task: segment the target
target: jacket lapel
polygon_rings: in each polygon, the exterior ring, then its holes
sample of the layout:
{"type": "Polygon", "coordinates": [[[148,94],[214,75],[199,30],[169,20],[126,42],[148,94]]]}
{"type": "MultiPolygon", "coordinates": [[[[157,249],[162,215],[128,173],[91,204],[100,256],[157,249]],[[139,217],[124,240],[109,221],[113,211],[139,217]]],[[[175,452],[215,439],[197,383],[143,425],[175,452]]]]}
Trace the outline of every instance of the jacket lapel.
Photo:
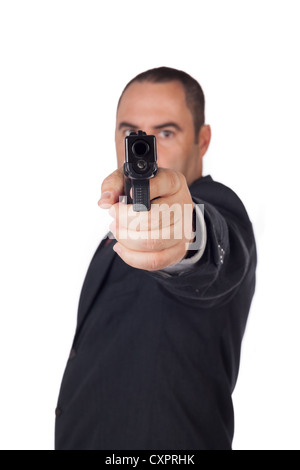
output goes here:
{"type": "Polygon", "coordinates": [[[89,267],[82,289],[80,297],[78,310],[77,333],[80,329],[86,316],[88,313],[101,288],[103,283],[112,264],[112,261],[115,254],[112,248],[117,241],[114,239],[110,239],[108,234],[101,242],[94,255],[89,267]]]}

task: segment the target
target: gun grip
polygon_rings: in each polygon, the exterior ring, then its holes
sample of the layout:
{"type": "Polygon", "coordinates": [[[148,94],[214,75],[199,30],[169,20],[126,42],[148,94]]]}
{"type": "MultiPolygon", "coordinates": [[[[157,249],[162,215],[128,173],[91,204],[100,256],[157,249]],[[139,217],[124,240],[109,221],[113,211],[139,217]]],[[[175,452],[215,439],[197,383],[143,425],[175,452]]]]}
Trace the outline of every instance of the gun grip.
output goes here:
{"type": "Polygon", "coordinates": [[[150,211],[151,207],[150,196],[150,189],[149,180],[132,180],[124,174],[124,185],[125,195],[127,198],[127,204],[133,204],[133,210],[136,212],[146,211],[150,211]],[[130,193],[132,187],[132,191],[133,197],[131,197],[130,193]]]}
{"type": "Polygon", "coordinates": [[[148,179],[146,180],[133,180],[132,182],[133,194],[133,210],[137,212],[148,211],[150,211],[151,207],[150,198],[150,188],[149,181],[148,179]]]}

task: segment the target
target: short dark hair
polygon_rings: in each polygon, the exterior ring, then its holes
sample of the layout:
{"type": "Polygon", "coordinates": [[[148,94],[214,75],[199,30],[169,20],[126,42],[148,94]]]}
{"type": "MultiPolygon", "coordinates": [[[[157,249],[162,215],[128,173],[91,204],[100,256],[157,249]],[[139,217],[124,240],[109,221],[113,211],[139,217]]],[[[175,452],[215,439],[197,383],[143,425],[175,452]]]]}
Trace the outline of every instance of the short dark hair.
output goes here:
{"type": "Polygon", "coordinates": [[[165,83],[173,81],[179,81],[182,85],[185,91],[187,105],[191,112],[193,117],[195,134],[196,139],[201,128],[205,122],[205,97],[202,89],[199,83],[195,79],[185,72],[177,69],[166,67],[159,67],[144,72],[138,75],[129,82],[124,89],[119,100],[118,107],[125,92],[129,87],[129,86],[135,82],[141,82],[146,81],[154,83],[165,83]]]}

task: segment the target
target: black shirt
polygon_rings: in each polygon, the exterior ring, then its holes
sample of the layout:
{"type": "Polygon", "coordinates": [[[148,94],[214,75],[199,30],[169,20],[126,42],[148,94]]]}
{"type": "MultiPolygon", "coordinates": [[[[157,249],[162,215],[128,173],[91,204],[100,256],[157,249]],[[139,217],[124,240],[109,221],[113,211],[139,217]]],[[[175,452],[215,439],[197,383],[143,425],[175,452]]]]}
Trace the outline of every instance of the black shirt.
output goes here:
{"type": "Polygon", "coordinates": [[[233,191],[208,176],[198,180],[189,187],[194,202],[204,204],[204,213],[207,230],[207,244],[203,257],[188,271],[171,275],[135,269],[124,263],[112,249],[115,242],[107,238],[102,240],[93,258],[84,283],[79,304],[77,328],[70,356],[64,376],[58,401],[56,427],[56,449],[113,450],[221,450],[231,449],[234,429],[234,417],[231,397],[238,375],[241,344],[255,287],[256,250],[252,226],[242,203],[233,191]]]}

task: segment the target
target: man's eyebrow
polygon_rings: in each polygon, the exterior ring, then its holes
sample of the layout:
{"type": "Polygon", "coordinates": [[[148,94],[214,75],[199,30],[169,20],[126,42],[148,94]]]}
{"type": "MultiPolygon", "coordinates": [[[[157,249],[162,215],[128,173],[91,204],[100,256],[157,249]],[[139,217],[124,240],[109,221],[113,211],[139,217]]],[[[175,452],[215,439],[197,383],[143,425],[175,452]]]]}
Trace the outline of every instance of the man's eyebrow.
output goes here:
{"type": "Polygon", "coordinates": [[[127,122],[121,122],[119,125],[119,130],[120,130],[125,127],[125,128],[130,129],[138,129],[138,126],[135,125],[127,122]]]}
{"type": "Polygon", "coordinates": [[[182,131],[182,129],[177,123],[173,122],[168,122],[164,123],[160,125],[154,127],[154,129],[158,129],[157,130],[164,128],[170,127],[174,127],[176,130],[181,131],[182,131]]]}
{"type": "MultiPolygon", "coordinates": [[[[169,127],[174,127],[176,130],[181,131],[182,131],[182,129],[177,123],[173,122],[167,122],[156,126],[154,126],[154,129],[157,130],[169,127]]],[[[119,128],[120,131],[123,128],[134,130],[139,128],[135,125],[131,123],[125,121],[120,123],[118,128],[119,128]]]]}

